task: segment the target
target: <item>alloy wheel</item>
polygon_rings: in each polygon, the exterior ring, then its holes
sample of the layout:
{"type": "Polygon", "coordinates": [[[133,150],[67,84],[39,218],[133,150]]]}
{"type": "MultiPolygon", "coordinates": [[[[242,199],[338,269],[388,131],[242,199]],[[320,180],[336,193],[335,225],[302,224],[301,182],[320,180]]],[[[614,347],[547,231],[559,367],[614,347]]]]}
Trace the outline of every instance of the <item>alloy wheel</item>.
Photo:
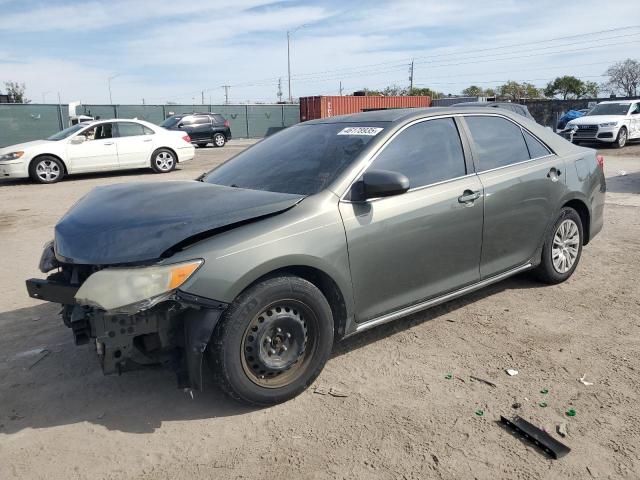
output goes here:
{"type": "Polygon", "coordinates": [[[620,131],[618,138],[618,143],[619,147],[624,147],[626,143],[627,139],[627,135],[626,130],[624,130],[624,129],[620,131]]]}
{"type": "Polygon", "coordinates": [[[53,182],[57,180],[61,174],[61,170],[58,164],[51,160],[41,160],[36,166],[35,171],[38,177],[43,181],[47,183],[53,182]]]}
{"type": "Polygon", "coordinates": [[[556,231],[553,238],[552,255],[552,260],[555,270],[559,273],[563,274],[570,270],[575,263],[578,255],[580,238],[579,230],[577,224],[572,219],[566,219],[561,222],[556,231]]]}
{"type": "Polygon", "coordinates": [[[224,145],[225,141],[224,135],[218,134],[216,136],[215,134],[214,141],[216,146],[221,147],[224,145]]]}
{"type": "Polygon", "coordinates": [[[174,157],[169,153],[164,151],[157,154],[155,158],[155,163],[158,169],[164,172],[171,170],[173,166],[174,162],[174,157]]]}

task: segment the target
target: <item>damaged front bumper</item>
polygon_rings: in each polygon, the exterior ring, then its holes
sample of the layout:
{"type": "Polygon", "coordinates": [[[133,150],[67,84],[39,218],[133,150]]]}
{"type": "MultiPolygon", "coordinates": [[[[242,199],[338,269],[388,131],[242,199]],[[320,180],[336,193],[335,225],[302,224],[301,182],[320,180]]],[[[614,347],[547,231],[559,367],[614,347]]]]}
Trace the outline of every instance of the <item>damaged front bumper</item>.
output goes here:
{"type": "Polygon", "coordinates": [[[177,289],[159,303],[145,310],[127,314],[107,312],[98,308],[77,304],[75,297],[81,285],[73,285],[61,271],[49,276],[46,280],[31,279],[26,282],[29,295],[34,298],[61,304],[63,308],[61,314],[65,325],[71,328],[77,345],[89,343],[93,339],[104,374],[117,374],[154,365],[163,365],[175,371],[178,381],[178,388],[203,389],[203,367],[204,355],[214,329],[227,304],[189,294],[177,289]]]}

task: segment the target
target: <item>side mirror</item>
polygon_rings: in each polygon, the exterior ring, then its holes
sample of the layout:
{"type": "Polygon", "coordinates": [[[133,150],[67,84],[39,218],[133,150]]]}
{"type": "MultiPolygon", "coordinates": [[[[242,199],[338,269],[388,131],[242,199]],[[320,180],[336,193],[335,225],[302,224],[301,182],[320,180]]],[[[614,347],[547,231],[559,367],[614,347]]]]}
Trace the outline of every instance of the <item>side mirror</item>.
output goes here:
{"type": "Polygon", "coordinates": [[[373,198],[395,196],[406,192],[410,187],[409,179],[404,175],[398,172],[382,170],[369,170],[363,175],[362,180],[354,184],[354,190],[352,190],[352,199],[361,201],[373,198]]]}
{"type": "Polygon", "coordinates": [[[82,135],[78,135],[76,136],[71,138],[70,143],[73,144],[79,144],[83,143],[87,140],[86,136],[82,135]]]}

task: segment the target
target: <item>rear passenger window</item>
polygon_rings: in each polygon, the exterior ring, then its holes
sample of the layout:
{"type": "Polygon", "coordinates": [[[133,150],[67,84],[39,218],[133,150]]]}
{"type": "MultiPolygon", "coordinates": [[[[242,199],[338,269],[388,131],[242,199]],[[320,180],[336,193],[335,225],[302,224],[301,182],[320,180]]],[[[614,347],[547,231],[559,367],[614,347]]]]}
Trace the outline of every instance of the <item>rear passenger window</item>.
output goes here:
{"type": "Polygon", "coordinates": [[[530,158],[534,159],[545,156],[550,154],[549,150],[538,140],[525,130],[524,135],[527,147],[528,147],[530,158]]]}
{"type": "Polygon", "coordinates": [[[192,123],[197,124],[206,124],[211,123],[210,118],[207,116],[196,116],[194,122],[192,123]]]}
{"type": "Polygon", "coordinates": [[[143,125],[135,123],[129,122],[118,122],[118,132],[120,137],[124,137],[139,136],[144,135],[144,129],[143,125]]]}
{"type": "Polygon", "coordinates": [[[463,151],[457,128],[452,118],[425,121],[412,125],[400,133],[380,154],[374,161],[370,169],[376,169],[393,171],[401,173],[408,177],[410,181],[410,189],[466,175],[466,171],[463,151]]]}
{"type": "Polygon", "coordinates": [[[503,118],[495,116],[469,116],[465,118],[479,157],[477,167],[480,172],[516,163],[530,159],[529,152],[520,127],[514,123],[503,118]]]}
{"type": "Polygon", "coordinates": [[[220,124],[224,123],[225,120],[223,116],[218,114],[214,114],[216,115],[213,115],[214,122],[217,124],[220,124]]]}

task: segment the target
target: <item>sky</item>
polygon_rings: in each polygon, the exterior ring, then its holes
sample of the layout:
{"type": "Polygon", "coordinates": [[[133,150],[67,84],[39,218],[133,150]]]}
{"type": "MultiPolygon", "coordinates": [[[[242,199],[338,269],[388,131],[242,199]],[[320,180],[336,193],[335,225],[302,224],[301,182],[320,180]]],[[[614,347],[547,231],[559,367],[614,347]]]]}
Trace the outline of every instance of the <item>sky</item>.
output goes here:
{"type": "Polygon", "coordinates": [[[627,58],[640,59],[640,2],[636,0],[617,0],[613,9],[601,1],[583,0],[578,2],[503,0],[489,1],[466,0],[286,1],[254,0],[213,1],[139,0],[0,0],[0,91],[4,81],[25,82],[27,96],[33,103],[56,102],[59,91],[62,102],[79,101],[88,104],[109,104],[109,77],[113,103],[162,104],[170,101],[180,103],[221,103],[225,100],[223,85],[229,85],[229,103],[277,102],[278,82],[281,78],[284,101],[288,98],[287,73],[287,31],[290,31],[292,96],[339,95],[340,81],[345,95],[364,88],[381,89],[388,85],[409,86],[409,63],[414,60],[414,85],[454,94],[472,84],[490,88],[508,80],[527,81],[541,87],[554,77],[567,74],[600,83],[606,79],[602,75],[609,65],[627,58]]]}

